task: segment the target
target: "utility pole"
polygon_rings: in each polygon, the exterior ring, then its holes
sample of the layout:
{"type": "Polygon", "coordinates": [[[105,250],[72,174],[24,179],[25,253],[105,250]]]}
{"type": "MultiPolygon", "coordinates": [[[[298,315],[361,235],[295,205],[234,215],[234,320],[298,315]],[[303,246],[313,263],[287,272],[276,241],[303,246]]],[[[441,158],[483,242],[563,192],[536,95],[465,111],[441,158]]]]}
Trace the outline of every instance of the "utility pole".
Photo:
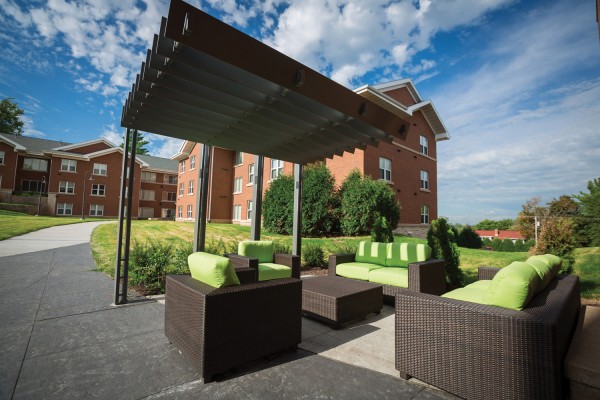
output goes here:
{"type": "Polygon", "coordinates": [[[538,220],[537,216],[534,216],[534,220],[535,234],[535,240],[536,244],[538,240],[538,227],[540,226],[540,222],[538,220]]]}

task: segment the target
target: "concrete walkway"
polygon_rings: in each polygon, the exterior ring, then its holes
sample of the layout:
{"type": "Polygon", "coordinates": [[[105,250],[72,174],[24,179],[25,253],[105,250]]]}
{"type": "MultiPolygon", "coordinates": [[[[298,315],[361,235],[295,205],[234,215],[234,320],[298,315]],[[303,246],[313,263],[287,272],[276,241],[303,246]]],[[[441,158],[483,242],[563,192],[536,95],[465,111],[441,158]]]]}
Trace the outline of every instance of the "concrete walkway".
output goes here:
{"type": "Polygon", "coordinates": [[[287,398],[376,399],[450,399],[454,397],[416,382],[400,380],[393,368],[393,311],[389,306],[379,315],[336,331],[316,321],[303,318],[303,340],[299,350],[251,363],[228,373],[220,381],[204,384],[188,363],[164,336],[164,306],[154,300],[132,296],[128,306],[112,307],[114,283],[110,277],[95,271],[88,241],[93,224],[79,224],[68,227],[49,228],[31,240],[19,238],[0,242],[0,251],[8,251],[12,243],[21,245],[19,254],[0,256],[0,399],[77,399],[91,397],[105,399],[171,398],[175,399],[208,398],[274,399],[287,398]],[[43,250],[48,244],[38,243],[45,234],[49,242],[62,246],[43,250]]]}

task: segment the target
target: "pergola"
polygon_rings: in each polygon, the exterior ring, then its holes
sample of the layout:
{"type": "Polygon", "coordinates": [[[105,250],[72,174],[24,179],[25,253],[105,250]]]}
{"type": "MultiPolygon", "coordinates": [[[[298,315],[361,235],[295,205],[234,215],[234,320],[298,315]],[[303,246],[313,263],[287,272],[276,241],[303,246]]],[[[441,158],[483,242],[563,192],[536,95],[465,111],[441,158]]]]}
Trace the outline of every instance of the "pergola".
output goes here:
{"type": "Polygon", "coordinates": [[[123,107],[121,125],[126,129],[119,217],[119,223],[115,277],[115,304],[126,304],[131,217],[131,197],[125,198],[127,185],[130,194],[133,190],[135,153],[131,151],[139,130],[192,141],[203,144],[202,166],[199,177],[194,251],[203,251],[204,245],[208,183],[208,170],[211,146],[255,154],[257,171],[254,192],[255,210],[252,219],[251,236],[255,241],[260,238],[263,156],[293,162],[295,183],[294,200],[293,253],[300,256],[301,236],[302,169],[305,164],[371,146],[377,146],[380,141],[391,142],[394,135],[407,135],[410,124],[387,110],[300,63],[180,0],[171,0],[168,18],[163,18],[159,34],[154,37],[153,48],[149,50],[123,107]],[[126,177],[128,161],[132,167],[126,177]]]}

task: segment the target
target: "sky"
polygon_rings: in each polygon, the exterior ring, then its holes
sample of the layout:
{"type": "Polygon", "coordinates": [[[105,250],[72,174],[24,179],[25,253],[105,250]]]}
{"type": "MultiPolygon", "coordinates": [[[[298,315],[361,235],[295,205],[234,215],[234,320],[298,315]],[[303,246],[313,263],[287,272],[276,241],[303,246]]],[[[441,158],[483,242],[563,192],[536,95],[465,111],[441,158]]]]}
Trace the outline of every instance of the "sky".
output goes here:
{"type": "MultiPolygon", "coordinates": [[[[588,181],[600,176],[600,44],[594,0],[261,0],[189,0],[191,4],[327,76],[350,89],[411,77],[423,99],[432,100],[452,139],[437,143],[439,214],[452,222],[474,224],[483,219],[515,218],[526,200],[538,196],[545,202],[585,190],[588,181]]],[[[168,0],[132,0],[28,1],[0,0],[0,98],[13,98],[24,111],[25,135],[68,142],[88,141],[103,137],[118,145],[125,131],[120,126],[121,108],[161,21],[168,11],[168,0]]],[[[145,133],[151,154],[170,158],[181,146],[181,141],[145,133]]]]}

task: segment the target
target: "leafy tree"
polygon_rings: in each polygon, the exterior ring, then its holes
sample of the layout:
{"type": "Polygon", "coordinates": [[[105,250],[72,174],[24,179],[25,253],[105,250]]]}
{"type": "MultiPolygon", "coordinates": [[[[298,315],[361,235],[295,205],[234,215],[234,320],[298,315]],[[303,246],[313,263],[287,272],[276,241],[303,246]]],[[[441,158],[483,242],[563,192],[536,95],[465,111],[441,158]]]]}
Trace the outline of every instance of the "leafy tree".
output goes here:
{"type": "Polygon", "coordinates": [[[460,254],[453,231],[445,218],[440,218],[432,222],[427,234],[427,240],[428,244],[432,249],[432,258],[444,259],[446,266],[446,278],[450,289],[464,286],[464,274],[460,267],[460,254]]]}
{"type": "Polygon", "coordinates": [[[541,201],[540,197],[534,197],[527,200],[525,204],[522,205],[522,210],[519,214],[515,223],[515,227],[526,239],[535,238],[535,217],[541,218],[545,213],[545,208],[540,205],[541,201]]]}
{"type": "MultiPolygon", "coordinates": [[[[144,137],[142,132],[138,131],[136,145],[136,149],[135,154],[139,154],[144,155],[149,154],[149,151],[144,147],[149,144],[149,140],[148,142],[144,137]]],[[[124,148],[124,142],[123,141],[119,147],[124,148]]]]}
{"type": "Polygon", "coordinates": [[[496,221],[488,219],[484,219],[474,226],[476,230],[493,230],[497,229],[502,230],[508,230],[512,229],[515,221],[511,219],[505,219],[496,221]]]}
{"type": "Polygon", "coordinates": [[[18,136],[22,136],[24,123],[21,118],[24,112],[11,98],[5,98],[0,101],[0,133],[12,134],[18,136]]]}
{"type": "Polygon", "coordinates": [[[362,235],[369,234],[373,228],[375,221],[382,216],[386,218],[391,227],[396,227],[400,216],[400,206],[395,197],[394,193],[387,184],[379,180],[375,180],[368,176],[362,176],[358,170],[354,170],[348,176],[342,184],[341,193],[341,208],[342,220],[341,225],[342,233],[349,236],[362,235]]]}
{"type": "Polygon", "coordinates": [[[530,254],[553,254],[561,258],[563,262],[561,273],[568,274],[572,273],[575,262],[573,251],[575,247],[574,244],[573,225],[570,218],[562,217],[546,218],[541,227],[541,231],[536,245],[530,250],[530,254]]]}
{"type": "Polygon", "coordinates": [[[381,216],[376,219],[371,234],[371,238],[373,242],[391,243],[394,241],[393,230],[391,226],[387,221],[385,217],[381,216]]]}
{"type": "Polygon", "coordinates": [[[483,243],[481,237],[475,232],[471,226],[465,225],[460,231],[457,237],[457,242],[458,246],[468,248],[478,249],[482,247],[483,243]]]}
{"type": "Polygon", "coordinates": [[[577,203],[574,198],[568,195],[561,195],[558,199],[554,199],[548,203],[548,211],[550,215],[557,217],[576,217],[579,213],[579,207],[577,203]]]}
{"type": "Polygon", "coordinates": [[[273,232],[284,234],[291,234],[293,227],[293,200],[294,180],[291,175],[281,175],[272,181],[265,193],[263,201],[263,224],[266,229],[273,232]]]}
{"type": "Polygon", "coordinates": [[[588,182],[587,188],[589,193],[582,192],[578,195],[573,196],[579,201],[580,218],[577,218],[578,225],[576,229],[579,234],[578,237],[581,238],[582,245],[587,246],[600,246],[600,178],[596,178],[588,182]]]}

